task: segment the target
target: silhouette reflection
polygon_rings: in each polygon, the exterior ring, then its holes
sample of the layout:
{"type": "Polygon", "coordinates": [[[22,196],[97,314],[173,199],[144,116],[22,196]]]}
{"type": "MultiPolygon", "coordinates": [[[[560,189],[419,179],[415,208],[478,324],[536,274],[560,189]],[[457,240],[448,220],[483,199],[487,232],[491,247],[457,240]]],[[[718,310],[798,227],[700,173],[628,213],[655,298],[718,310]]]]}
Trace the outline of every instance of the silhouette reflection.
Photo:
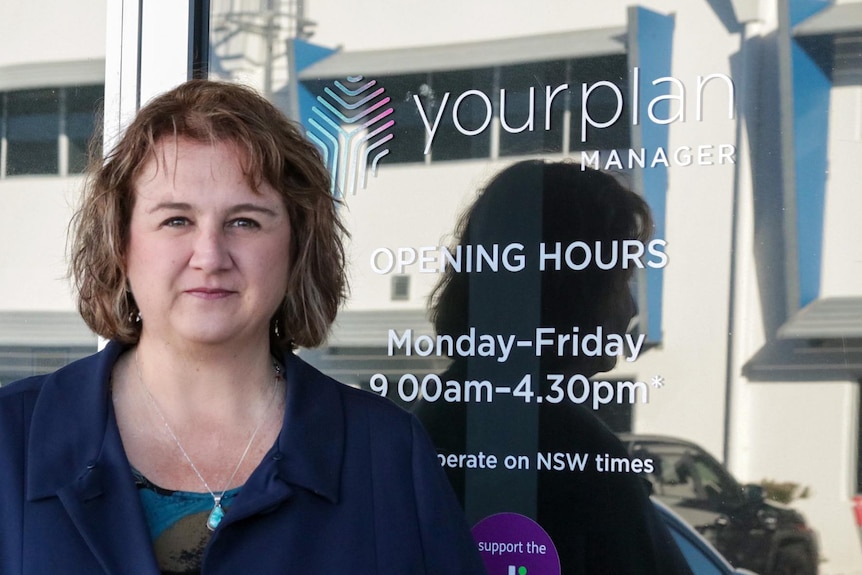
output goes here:
{"type": "Polygon", "coordinates": [[[613,433],[594,415],[589,397],[581,404],[593,375],[613,368],[620,354],[634,357],[642,351],[643,338],[627,331],[637,309],[629,287],[635,269],[662,255],[650,254],[648,243],[653,224],[646,202],[611,176],[573,163],[523,161],[497,174],[462,218],[456,230],[457,245],[450,251],[463,254],[481,251],[498,256],[496,267],[487,261],[481,270],[475,257],[470,272],[450,265],[431,296],[431,318],[438,336],[450,336],[455,344],[450,366],[439,378],[444,382],[454,382],[464,390],[463,401],[423,401],[416,410],[442,456],[451,456],[444,466],[472,524],[497,512],[516,512],[536,520],[555,542],[564,574],[670,574],[690,572],[648,499],[648,486],[633,470],[625,471],[627,453],[613,433]],[[470,464],[465,455],[496,456],[496,466],[470,464]],[[485,380],[491,384],[492,393],[467,393],[468,388],[479,389],[485,380]]]}

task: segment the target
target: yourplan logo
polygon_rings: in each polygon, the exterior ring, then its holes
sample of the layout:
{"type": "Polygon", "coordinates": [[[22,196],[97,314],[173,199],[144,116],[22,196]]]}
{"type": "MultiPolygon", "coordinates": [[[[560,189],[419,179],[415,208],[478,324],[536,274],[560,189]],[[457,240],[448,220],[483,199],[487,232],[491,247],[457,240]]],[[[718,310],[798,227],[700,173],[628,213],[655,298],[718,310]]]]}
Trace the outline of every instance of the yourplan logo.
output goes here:
{"type": "MultiPolygon", "coordinates": [[[[682,143],[668,147],[666,125],[692,121],[703,122],[706,116],[735,118],[735,84],[727,74],[714,73],[687,80],[674,77],[643,78],[639,67],[630,69],[628,87],[608,80],[576,81],[525,87],[470,87],[453,92],[444,85],[430,88],[424,84],[414,93],[408,90],[406,98],[397,97],[395,105],[378,81],[356,76],[325,82],[307,93],[306,134],[320,149],[331,176],[333,196],[344,197],[366,188],[368,173],[376,177],[379,162],[390,152],[397,105],[399,118],[411,117],[410,104],[415,105],[415,123],[408,119],[399,130],[408,137],[401,145],[402,149],[417,145],[416,129],[422,131],[422,150],[398,150],[398,161],[420,162],[423,155],[437,162],[432,150],[435,145],[458,149],[470,149],[463,139],[481,138],[485,140],[518,137],[530,138],[534,132],[560,133],[557,150],[579,158],[580,166],[608,170],[724,165],[735,163],[736,147],[730,143],[714,142],[682,143]],[[642,135],[638,147],[629,147],[629,139],[608,140],[614,136],[595,139],[602,131],[625,123],[642,135]],[[562,109],[569,115],[553,112],[562,109]],[[437,102],[434,93],[442,94],[437,102]]],[[[467,154],[457,158],[483,159],[492,157],[467,154]]],[[[527,153],[542,154],[542,148],[527,149],[527,153]]]]}
{"type": "Polygon", "coordinates": [[[394,111],[390,104],[391,98],[385,95],[385,89],[377,84],[377,80],[367,80],[362,76],[350,76],[343,81],[337,80],[325,87],[322,95],[318,95],[311,109],[307,135],[320,149],[332,180],[332,193],[336,197],[356,194],[358,188],[365,189],[368,171],[375,177],[378,163],[390,152],[387,144],[395,138],[391,129],[395,122],[390,117],[394,111]]]}

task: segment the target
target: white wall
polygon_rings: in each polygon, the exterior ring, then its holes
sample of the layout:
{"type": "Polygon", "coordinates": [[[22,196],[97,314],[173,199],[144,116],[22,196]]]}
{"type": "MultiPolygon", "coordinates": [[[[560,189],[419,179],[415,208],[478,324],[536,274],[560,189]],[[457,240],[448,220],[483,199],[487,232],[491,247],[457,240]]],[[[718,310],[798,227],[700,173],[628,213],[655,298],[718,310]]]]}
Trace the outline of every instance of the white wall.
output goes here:
{"type": "Polygon", "coordinates": [[[59,2],[55,0],[28,0],[24,2],[3,1],[0,5],[0,67],[11,65],[36,64],[46,62],[103,59],[105,54],[105,34],[106,0],[75,0],[71,2],[59,2]]]}
{"type": "Polygon", "coordinates": [[[862,86],[845,86],[832,89],[829,134],[829,175],[826,194],[825,235],[824,239],[821,289],[823,296],[862,295],[862,228],[859,224],[859,216],[862,212],[862,194],[858,193],[862,178],[862,86]]]}
{"type": "Polygon", "coordinates": [[[69,282],[65,279],[66,269],[65,247],[67,228],[80,186],[80,178],[40,177],[23,176],[0,180],[0,262],[0,311],[74,311],[69,282]]]}

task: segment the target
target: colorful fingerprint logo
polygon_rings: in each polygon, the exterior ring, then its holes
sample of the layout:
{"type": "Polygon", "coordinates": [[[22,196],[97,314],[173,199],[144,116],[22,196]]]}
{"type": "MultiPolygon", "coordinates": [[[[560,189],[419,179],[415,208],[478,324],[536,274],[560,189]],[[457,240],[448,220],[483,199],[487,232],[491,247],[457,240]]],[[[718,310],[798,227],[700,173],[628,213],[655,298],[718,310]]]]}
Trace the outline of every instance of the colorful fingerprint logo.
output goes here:
{"type": "Polygon", "coordinates": [[[383,87],[378,87],[376,80],[366,80],[361,76],[350,76],[344,82],[336,81],[324,88],[324,94],[317,96],[316,103],[311,109],[311,116],[308,120],[308,136],[320,149],[332,180],[332,193],[336,197],[356,194],[357,189],[366,187],[367,175],[369,171],[376,177],[378,164],[389,152],[387,145],[394,137],[391,129],[395,122],[390,117],[394,111],[383,87]]]}

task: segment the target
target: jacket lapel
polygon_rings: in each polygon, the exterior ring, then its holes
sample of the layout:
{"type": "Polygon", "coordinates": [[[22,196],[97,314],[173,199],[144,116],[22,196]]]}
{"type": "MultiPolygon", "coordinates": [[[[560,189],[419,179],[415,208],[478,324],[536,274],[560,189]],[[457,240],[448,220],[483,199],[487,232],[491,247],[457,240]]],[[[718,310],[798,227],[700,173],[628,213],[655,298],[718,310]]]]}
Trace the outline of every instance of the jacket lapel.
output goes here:
{"type": "Polygon", "coordinates": [[[296,356],[290,354],[286,359],[287,393],[284,423],[276,448],[281,456],[278,462],[280,473],[286,482],[303,487],[335,503],[339,501],[346,432],[345,413],[339,388],[341,384],[323,374],[296,356]]]}
{"type": "Polygon", "coordinates": [[[77,530],[107,574],[159,574],[152,550],[152,545],[141,505],[110,405],[109,382],[112,368],[123,347],[112,342],[103,352],[60,370],[46,380],[34,409],[28,453],[27,500],[32,501],[57,497],[77,530]]]}
{"type": "Polygon", "coordinates": [[[296,356],[288,353],[283,359],[286,370],[286,406],[282,429],[275,445],[248,480],[221,525],[225,526],[271,508],[290,498],[297,488],[305,489],[333,503],[337,503],[340,496],[342,469],[345,445],[345,416],[338,384],[296,356]]]}
{"type": "Polygon", "coordinates": [[[129,574],[155,575],[159,572],[152,549],[152,545],[137,490],[129,475],[122,473],[119,467],[104,460],[99,460],[80,477],[57,491],[57,495],[75,526],[106,573],[113,575],[129,574]]]}

